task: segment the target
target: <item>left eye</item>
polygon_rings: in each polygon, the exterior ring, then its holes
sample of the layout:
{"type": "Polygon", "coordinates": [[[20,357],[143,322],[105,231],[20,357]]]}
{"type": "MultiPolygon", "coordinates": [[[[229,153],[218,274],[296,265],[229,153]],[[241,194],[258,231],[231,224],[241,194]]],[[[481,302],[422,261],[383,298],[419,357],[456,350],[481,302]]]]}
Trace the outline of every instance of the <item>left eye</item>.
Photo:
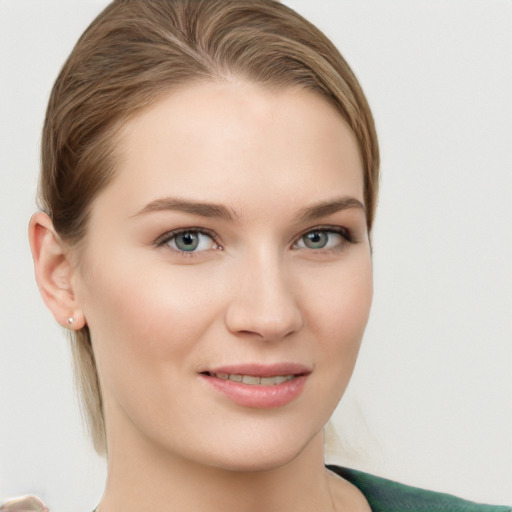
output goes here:
{"type": "Polygon", "coordinates": [[[176,233],[170,236],[165,242],[168,246],[177,251],[184,252],[199,252],[216,248],[216,244],[211,236],[205,233],[198,231],[184,231],[182,232],[176,233]]]}
{"type": "Polygon", "coordinates": [[[313,230],[301,236],[295,245],[295,248],[302,249],[304,248],[316,250],[321,249],[331,249],[340,246],[345,240],[342,234],[333,231],[323,230],[313,230]]]}

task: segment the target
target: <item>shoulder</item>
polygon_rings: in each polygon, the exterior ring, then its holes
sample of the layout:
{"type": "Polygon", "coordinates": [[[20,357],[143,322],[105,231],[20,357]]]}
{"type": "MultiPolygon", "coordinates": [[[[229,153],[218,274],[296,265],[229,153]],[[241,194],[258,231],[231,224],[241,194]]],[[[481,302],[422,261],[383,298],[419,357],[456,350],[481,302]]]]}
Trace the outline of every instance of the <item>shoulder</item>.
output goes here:
{"type": "Polygon", "coordinates": [[[371,507],[373,512],[512,512],[512,507],[479,504],[458,498],[449,494],[439,493],[417,488],[359,471],[332,465],[326,467],[356,486],[365,496],[371,507]]]}

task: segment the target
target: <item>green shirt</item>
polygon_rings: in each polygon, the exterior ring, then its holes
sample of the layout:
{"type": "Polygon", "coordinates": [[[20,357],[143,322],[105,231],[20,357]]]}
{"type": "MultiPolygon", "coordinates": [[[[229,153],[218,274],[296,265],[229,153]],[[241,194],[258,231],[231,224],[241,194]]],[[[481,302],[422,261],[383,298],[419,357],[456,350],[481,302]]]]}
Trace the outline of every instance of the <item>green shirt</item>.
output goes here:
{"type": "Polygon", "coordinates": [[[512,507],[479,504],[461,499],[451,495],[416,488],[359,471],[332,465],[327,465],[329,469],[354,485],[363,493],[370,505],[373,512],[512,512],[512,507]]]}
{"type": "Polygon", "coordinates": [[[417,488],[359,471],[328,464],[327,468],[359,488],[369,503],[373,512],[512,512],[512,507],[479,504],[458,498],[448,494],[435,492],[417,488]]]}

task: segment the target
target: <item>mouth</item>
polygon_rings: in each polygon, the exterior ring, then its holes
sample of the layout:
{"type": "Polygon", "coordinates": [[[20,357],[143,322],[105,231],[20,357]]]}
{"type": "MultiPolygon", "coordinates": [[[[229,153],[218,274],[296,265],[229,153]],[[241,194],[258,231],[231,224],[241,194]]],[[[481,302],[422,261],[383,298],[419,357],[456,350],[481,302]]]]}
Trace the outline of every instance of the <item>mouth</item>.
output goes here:
{"type": "Polygon", "coordinates": [[[215,393],[238,405],[251,408],[270,409],[284,406],[292,402],[300,396],[308,378],[312,371],[304,366],[295,364],[278,364],[274,365],[241,365],[218,368],[201,372],[200,376],[215,393]]]}
{"type": "Polygon", "coordinates": [[[262,386],[275,386],[291,380],[299,376],[294,374],[286,375],[278,375],[270,377],[264,377],[252,375],[232,374],[221,372],[202,372],[205,375],[223,380],[228,380],[249,385],[262,386]]]}

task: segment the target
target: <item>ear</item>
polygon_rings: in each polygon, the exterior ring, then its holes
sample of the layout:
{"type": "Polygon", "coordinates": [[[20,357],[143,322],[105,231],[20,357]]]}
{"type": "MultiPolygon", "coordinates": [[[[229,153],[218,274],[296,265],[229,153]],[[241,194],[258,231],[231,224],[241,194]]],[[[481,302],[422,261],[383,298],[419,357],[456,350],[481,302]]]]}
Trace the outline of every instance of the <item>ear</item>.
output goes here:
{"type": "Polygon", "coordinates": [[[76,269],[71,260],[71,252],[69,247],[59,236],[54,229],[53,222],[47,214],[42,212],[37,212],[32,217],[29,224],[29,238],[34,264],[35,277],[39,290],[44,302],[53,314],[58,323],[67,328],[75,330],[81,329],[86,323],[83,313],[78,305],[74,287],[76,269]]]}

